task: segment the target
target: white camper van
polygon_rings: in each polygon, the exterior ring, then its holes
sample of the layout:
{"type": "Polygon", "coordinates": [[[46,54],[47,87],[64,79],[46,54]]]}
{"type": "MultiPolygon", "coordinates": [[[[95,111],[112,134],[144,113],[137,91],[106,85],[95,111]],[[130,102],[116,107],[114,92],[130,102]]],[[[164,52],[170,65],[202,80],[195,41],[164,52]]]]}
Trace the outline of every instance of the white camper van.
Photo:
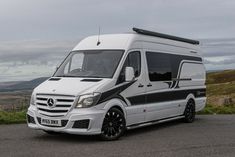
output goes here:
{"type": "Polygon", "coordinates": [[[53,76],[35,88],[32,94],[30,105],[27,114],[28,125],[30,128],[43,130],[48,133],[65,132],[65,133],[89,135],[99,134],[105,140],[112,140],[117,139],[123,134],[125,130],[181,118],[186,122],[193,122],[195,118],[195,112],[199,111],[203,109],[206,101],[205,70],[200,53],[199,42],[197,41],[154,32],[136,28],[134,28],[132,33],[91,36],[84,39],[73,49],[57,69],[53,76]]]}

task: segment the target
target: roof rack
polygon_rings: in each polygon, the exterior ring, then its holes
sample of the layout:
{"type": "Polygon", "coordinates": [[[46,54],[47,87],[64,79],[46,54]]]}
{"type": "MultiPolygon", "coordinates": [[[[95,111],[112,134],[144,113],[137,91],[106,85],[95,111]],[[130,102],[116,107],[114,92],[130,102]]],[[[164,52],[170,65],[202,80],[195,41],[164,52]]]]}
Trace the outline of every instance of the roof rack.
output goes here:
{"type": "Polygon", "coordinates": [[[156,32],[146,30],[133,27],[133,31],[134,31],[140,34],[152,36],[158,37],[166,39],[170,39],[172,40],[179,41],[191,44],[198,45],[199,45],[199,41],[190,39],[183,38],[175,36],[164,34],[156,32]]]}

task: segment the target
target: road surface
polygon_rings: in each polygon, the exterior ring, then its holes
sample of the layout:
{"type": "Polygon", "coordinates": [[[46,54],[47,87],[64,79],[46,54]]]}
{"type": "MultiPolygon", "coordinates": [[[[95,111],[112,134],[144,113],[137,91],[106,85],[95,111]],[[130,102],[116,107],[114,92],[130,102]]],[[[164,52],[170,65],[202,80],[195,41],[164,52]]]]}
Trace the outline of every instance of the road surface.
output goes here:
{"type": "Polygon", "coordinates": [[[27,128],[26,124],[6,125],[0,125],[0,157],[6,157],[10,156],[25,157],[29,156],[32,157],[36,156],[45,157],[61,156],[72,157],[126,157],[147,157],[151,156],[156,157],[201,157],[199,156],[208,157],[235,157],[235,115],[223,115],[203,116],[199,115],[195,122],[190,124],[183,123],[179,120],[175,121],[143,128],[127,131],[125,135],[120,140],[108,142],[101,141],[95,136],[82,136],[61,134],[59,135],[48,135],[41,131],[32,130],[27,128]]]}

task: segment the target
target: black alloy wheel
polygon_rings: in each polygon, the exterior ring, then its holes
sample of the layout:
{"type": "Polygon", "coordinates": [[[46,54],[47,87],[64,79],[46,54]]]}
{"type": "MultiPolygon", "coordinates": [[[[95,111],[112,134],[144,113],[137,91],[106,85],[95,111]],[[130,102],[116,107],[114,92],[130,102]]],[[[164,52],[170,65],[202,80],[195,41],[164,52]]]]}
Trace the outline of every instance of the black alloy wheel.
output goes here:
{"type": "Polygon", "coordinates": [[[187,123],[192,123],[195,119],[195,104],[193,100],[191,98],[187,103],[184,113],[184,121],[187,123]]]}
{"type": "Polygon", "coordinates": [[[101,138],[104,140],[115,140],[119,138],[124,132],[126,128],[126,123],[125,118],[123,114],[120,110],[115,108],[111,108],[106,114],[103,123],[101,133],[101,138]]]}

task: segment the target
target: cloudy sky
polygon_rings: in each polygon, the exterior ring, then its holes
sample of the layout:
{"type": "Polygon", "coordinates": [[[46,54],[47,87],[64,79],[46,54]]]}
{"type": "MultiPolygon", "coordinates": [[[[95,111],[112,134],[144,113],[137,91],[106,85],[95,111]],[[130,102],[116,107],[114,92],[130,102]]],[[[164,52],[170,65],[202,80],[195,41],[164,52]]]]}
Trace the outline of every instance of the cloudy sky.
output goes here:
{"type": "Polygon", "coordinates": [[[29,80],[38,77],[52,75],[55,68],[74,46],[83,38],[87,36],[97,34],[99,25],[103,33],[113,33],[130,32],[133,26],[156,31],[199,40],[202,42],[203,54],[207,70],[230,69],[235,69],[235,0],[184,0],[177,1],[169,0],[115,0],[24,0],[15,1],[11,0],[0,0],[0,82],[4,81],[29,80]]]}

